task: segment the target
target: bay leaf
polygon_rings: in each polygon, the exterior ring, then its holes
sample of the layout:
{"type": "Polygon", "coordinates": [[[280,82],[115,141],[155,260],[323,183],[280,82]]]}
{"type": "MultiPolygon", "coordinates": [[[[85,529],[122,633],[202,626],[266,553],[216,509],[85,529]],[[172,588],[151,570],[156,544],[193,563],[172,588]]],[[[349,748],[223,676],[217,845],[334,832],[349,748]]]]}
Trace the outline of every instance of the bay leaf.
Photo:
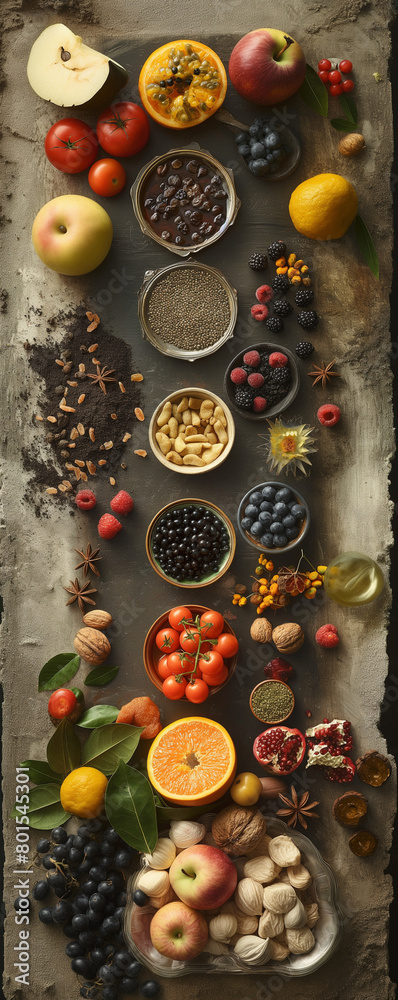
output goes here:
{"type": "Polygon", "coordinates": [[[26,768],[29,775],[29,780],[37,785],[51,783],[61,783],[62,779],[62,774],[57,772],[51,768],[47,761],[42,761],[33,759],[29,759],[22,762],[20,766],[22,768],[26,768]]]}
{"type": "Polygon", "coordinates": [[[117,666],[111,666],[107,665],[101,665],[94,668],[85,678],[84,683],[87,686],[96,686],[103,687],[110,683],[116,676],[120,668],[117,666]]]}
{"type": "MultiPolygon", "coordinates": [[[[29,818],[29,826],[34,829],[45,830],[49,830],[64,823],[70,818],[71,814],[64,811],[60,801],[60,788],[58,784],[50,783],[46,785],[42,784],[31,790],[29,794],[29,805],[27,811],[29,818]]],[[[15,818],[19,816],[16,803],[11,813],[11,817],[15,818]]]]}
{"type": "Polygon", "coordinates": [[[137,770],[121,762],[109,780],[105,797],[105,809],[107,817],[112,826],[126,842],[137,851],[151,853],[156,845],[158,834],[155,805],[152,788],[147,778],[137,770]]]}
{"type": "Polygon", "coordinates": [[[120,710],[112,705],[98,705],[90,708],[81,716],[77,723],[79,727],[87,729],[93,729],[110,723],[114,723],[120,710]]]}
{"type": "Polygon", "coordinates": [[[72,724],[67,719],[63,719],[56,729],[47,746],[47,759],[51,768],[65,777],[71,771],[80,765],[81,753],[81,746],[79,740],[72,724]]]}
{"type": "Polygon", "coordinates": [[[40,672],[38,680],[38,691],[50,690],[51,691],[63,686],[73,678],[79,669],[80,657],[74,653],[59,653],[45,663],[40,672]]]}
{"type": "Polygon", "coordinates": [[[138,744],[140,735],[145,727],[137,727],[120,723],[112,723],[93,730],[83,748],[82,761],[84,765],[97,768],[105,774],[109,775],[113,773],[121,762],[127,763],[131,758],[138,744]]]}
{"type": "Polygon", "coordinates": [[[379,263],[377,253],[370,233],[361,217],[357,214],[353,224],[356,241],[359,249],[366,263],[377,281],[379,278],[379,263]]]}
{"type": "Polygon", "coordinates": [[[326,87],[316,72],[311,66],[307,64],[305,78],[303,83],[299,89],[298,93],[307,105],[323,117],[327,117],[328,111],[328,93],[326,87]]]}

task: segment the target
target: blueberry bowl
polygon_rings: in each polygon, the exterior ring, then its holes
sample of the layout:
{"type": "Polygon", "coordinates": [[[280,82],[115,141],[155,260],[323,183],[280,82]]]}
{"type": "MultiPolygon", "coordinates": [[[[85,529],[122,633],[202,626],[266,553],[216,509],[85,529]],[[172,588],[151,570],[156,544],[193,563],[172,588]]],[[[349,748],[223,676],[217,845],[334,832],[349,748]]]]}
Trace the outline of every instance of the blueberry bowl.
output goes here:
{"type": "MultiPolygon", "coordinates": [[[[284,411],[291,405],[298,393],[300,383],[298,367],[292,353],[284,346],[268,342],[263,342],[248,346],[233,358],[225,372],[224,381],[224,388],[231,408],[242,417],[250,420],[263,421],[284,411]],[[274,353],[280,353],[287,357],[288,362],[284,370],[290,373],[290,382],[284,395],[277,401],[268,405],[262,412],[256,412],[251,408],[247,409],[237,404],[237,390],[247,389],[247,382],[243,385],[235,385],[231,378],[231,374],[236,368],[240,368],[243,362],[243,358],[249,351],[256,351],[261,355],[270,355],[274,353]]],[[[259,395],[267,391],[267,380],[258,390],[259,395]]],[[[261,375],[262,363],[258,368],[261,375]]],[[[274,373],[279,369],[275,368],[274,373]]]]}
{"type": "Polygon", "coordinates": [[[271,119],[255,119],[249,127],[236,135],[235,140],[241,157],[252,174],[266,181],[277,181],[282,180],[291,175],[298,165],[301,155],[301,149],[300,144],[294,132],[275,117],[271,119]]]}
{"type": "Polygon", "coordinates": [[[268,481],[253,488],[245,494],[240,503],[238,511],[238,527],[241,534],[253,547],[265,553],[282,555],[302,542],[307,533],[310,522],[310,514],[308,506],[304,498],[296,489],[279,482],[268,481]]]}

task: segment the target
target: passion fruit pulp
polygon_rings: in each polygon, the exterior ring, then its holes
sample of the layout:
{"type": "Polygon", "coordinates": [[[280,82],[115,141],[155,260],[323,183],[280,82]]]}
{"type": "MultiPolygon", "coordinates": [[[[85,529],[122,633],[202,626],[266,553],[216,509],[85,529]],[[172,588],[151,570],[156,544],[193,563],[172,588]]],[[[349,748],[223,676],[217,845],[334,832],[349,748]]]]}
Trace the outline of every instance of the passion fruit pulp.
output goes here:
{"type": "Polygon", "coordinates": [[[267,767],[268,771],[279,775],[289,774],[300,766],[304,758],[306,746],[305,736],[297,729],[283,726],[273,726],[261,733],[255,740],[253,746],[253,753],[258,763],[267,767]]]}
{"type": "Polygon", "coordinates": [[[149,115],[161,124],[173,128],[186,128],[196,125],[205,120],[216,111],[224,101],[227,87],[227,78],[224,66],[216,53],[203,43],[187,40],[177,40],[163,45],[152,53],[143,65],[139,79],[139,91],[142,103],[149,115]]]}

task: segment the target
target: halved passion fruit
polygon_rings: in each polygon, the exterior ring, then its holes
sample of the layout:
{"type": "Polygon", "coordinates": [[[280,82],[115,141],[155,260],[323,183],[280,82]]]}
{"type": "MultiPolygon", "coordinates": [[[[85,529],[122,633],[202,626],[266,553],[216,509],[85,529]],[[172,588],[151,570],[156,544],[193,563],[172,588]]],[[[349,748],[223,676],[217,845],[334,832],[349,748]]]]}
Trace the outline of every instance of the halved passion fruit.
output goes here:
{"type": "Polygon", "coordinates": [[[306,745],[305,737],[299,730],[283,726],[274,726],[266,730],[255,739],[253,746],[253,753],[259,764],[266,766],[268,771],[282,775],[292,773],[302,762],[304,757],[306,745]]]}
{"type": "Polygon", "coordinates": [[[161,124],[171,128],[181,129],[196,125],[205,120],[219,108],[224,100],[227,88],[227,78],[224,66],[217,54],[211,49],[202,43],[186,40],[178,40],[165,44],[153,52],[143,65],[139,79],[139,92],[144,107],[150,116],[161,124]]]}

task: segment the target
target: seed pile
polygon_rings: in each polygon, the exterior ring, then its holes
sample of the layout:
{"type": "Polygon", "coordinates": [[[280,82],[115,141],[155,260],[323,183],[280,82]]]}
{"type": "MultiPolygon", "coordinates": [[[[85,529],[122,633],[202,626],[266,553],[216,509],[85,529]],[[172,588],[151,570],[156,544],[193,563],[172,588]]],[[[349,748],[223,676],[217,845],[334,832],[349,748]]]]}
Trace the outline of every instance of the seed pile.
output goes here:
{"type": "Polygon", "coordinates": [[[254,714],[262,721],[269,724],[277,723],[286,718],[291,714],[293,707],[293,695],[291,689],[278,681],[269,680],[253,691],[251,702],[254,714]]]}
{"type": "Polygon", "coordinates": [[[184,350],[201,350],[214,344],[223,336],[232,317],[227,293],[219,280],[214,275],[192,267],[175,270],[158,281],[150,296],[147,314],[152,331],[160,340],[184,350]]]}

